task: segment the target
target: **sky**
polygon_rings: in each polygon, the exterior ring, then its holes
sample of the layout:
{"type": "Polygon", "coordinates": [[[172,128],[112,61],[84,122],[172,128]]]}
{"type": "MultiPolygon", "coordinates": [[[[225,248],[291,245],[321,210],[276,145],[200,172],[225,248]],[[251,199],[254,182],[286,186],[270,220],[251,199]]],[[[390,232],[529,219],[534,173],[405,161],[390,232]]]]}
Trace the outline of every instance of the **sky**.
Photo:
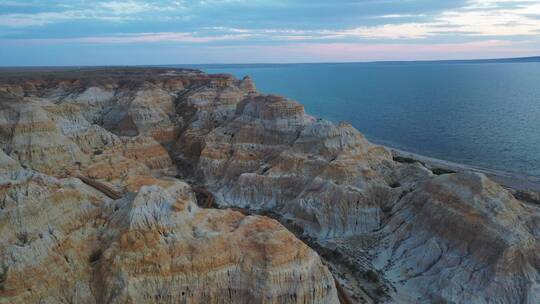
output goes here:
{"type": "Polygon", "coordinates": [[[540,0],[299,0],[295,1],[273,0],[178,0],[174,1],[156,0],[0,0],[0,66],[105,65],[150,65],[173,64],[229,63],[349,62],[391,60],[471,59],[534,56],[540,55],[540,0]]]}

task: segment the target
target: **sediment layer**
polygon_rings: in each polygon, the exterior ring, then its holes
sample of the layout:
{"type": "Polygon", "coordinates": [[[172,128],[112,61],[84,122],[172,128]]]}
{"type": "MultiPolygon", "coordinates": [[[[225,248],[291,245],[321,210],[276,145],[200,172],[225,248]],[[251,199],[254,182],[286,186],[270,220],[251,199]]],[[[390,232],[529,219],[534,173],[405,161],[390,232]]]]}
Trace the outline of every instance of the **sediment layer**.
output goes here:
{"type": "Polygon", "coordinates": [[[388,149],[374,145],[348,123],[336,124],[307,115],[300,103],[283,97],[258,93],[250,77],[239,80],[229,75],[209,75],[193,70],[143,68],[30,72],[13,73],[0,79],[0,226],[1,244],[0,303],[13,303],[73,301],[83,303],[338,303],[338,293],[331,272],[356,302],[369,301],[365,296],[382,303],[540,303],[539,206],[518,200],[508,191],[480,173],[457,173],[437,175],[420,163],[396,162],[388,149]],[[240,208],[250,213],[270,214],[306,240],[323,256],[325,261],[278,222],[265,216],[245,215],[236,211],[200,208],[190,185],[207,190],[217,208],[240,208]]]}

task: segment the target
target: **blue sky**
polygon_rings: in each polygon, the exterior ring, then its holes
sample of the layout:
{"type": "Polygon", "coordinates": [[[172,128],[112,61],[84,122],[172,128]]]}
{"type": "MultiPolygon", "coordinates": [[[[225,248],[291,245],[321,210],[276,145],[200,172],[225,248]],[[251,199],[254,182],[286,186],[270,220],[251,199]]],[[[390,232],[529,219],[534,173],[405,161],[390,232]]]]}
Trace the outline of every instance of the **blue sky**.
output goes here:
{"type": "Polygon", "coordinates": [[[320,0],[277,1],[257,0],[205,0],[197,1],[179,0],[173,1],[151,0],[96,1],[80,0],[0,0],[0,66],[37,65],[98,65],[287,62],[338,62],[353,61],[454,59],[512,57],[540,55],[540,0],[343,0],[326,1],[320,0]]]}

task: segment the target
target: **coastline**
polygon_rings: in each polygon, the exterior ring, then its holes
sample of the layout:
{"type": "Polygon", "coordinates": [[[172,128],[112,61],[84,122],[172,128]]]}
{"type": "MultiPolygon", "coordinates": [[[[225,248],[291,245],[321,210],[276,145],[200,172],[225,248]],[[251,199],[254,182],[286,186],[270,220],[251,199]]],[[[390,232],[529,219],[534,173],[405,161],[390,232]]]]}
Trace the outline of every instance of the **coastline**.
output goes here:
{"type": "Polygon", "coordinates": [[[470,165],[463,164],[430,157],[411,152],[406,151],[385,145],[380,145],[391,151],[393,156],[413,159],[422,163],[429,169],[434,169],[439,168],[445,170],[460,172],[473,172],[482,173],[506,188],[517,191],[527,191],[540,192],[540,177],[533,176],[491,169],[470,165]]]}

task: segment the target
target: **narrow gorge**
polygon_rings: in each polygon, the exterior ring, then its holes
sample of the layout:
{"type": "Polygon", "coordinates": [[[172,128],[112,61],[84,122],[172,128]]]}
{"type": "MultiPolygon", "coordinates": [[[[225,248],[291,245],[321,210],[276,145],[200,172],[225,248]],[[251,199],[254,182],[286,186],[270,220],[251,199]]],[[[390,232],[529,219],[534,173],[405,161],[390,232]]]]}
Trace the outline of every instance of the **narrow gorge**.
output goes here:
{"type": "Polygon", "coordinates": [[[0,303],[400,303],[540,303],[540,205],[518,200],[512,192],[479,173],[466,172],[437,175],[419,162],[398,162],[387,148],[372,144],[348,123],[337,124],[305,114],[302,104],[284,97],[259,93],[249,76],[239,80],[230,75],[210,75],[196,70],[143,67],[5,71],[0,78],[0,303]]]}

